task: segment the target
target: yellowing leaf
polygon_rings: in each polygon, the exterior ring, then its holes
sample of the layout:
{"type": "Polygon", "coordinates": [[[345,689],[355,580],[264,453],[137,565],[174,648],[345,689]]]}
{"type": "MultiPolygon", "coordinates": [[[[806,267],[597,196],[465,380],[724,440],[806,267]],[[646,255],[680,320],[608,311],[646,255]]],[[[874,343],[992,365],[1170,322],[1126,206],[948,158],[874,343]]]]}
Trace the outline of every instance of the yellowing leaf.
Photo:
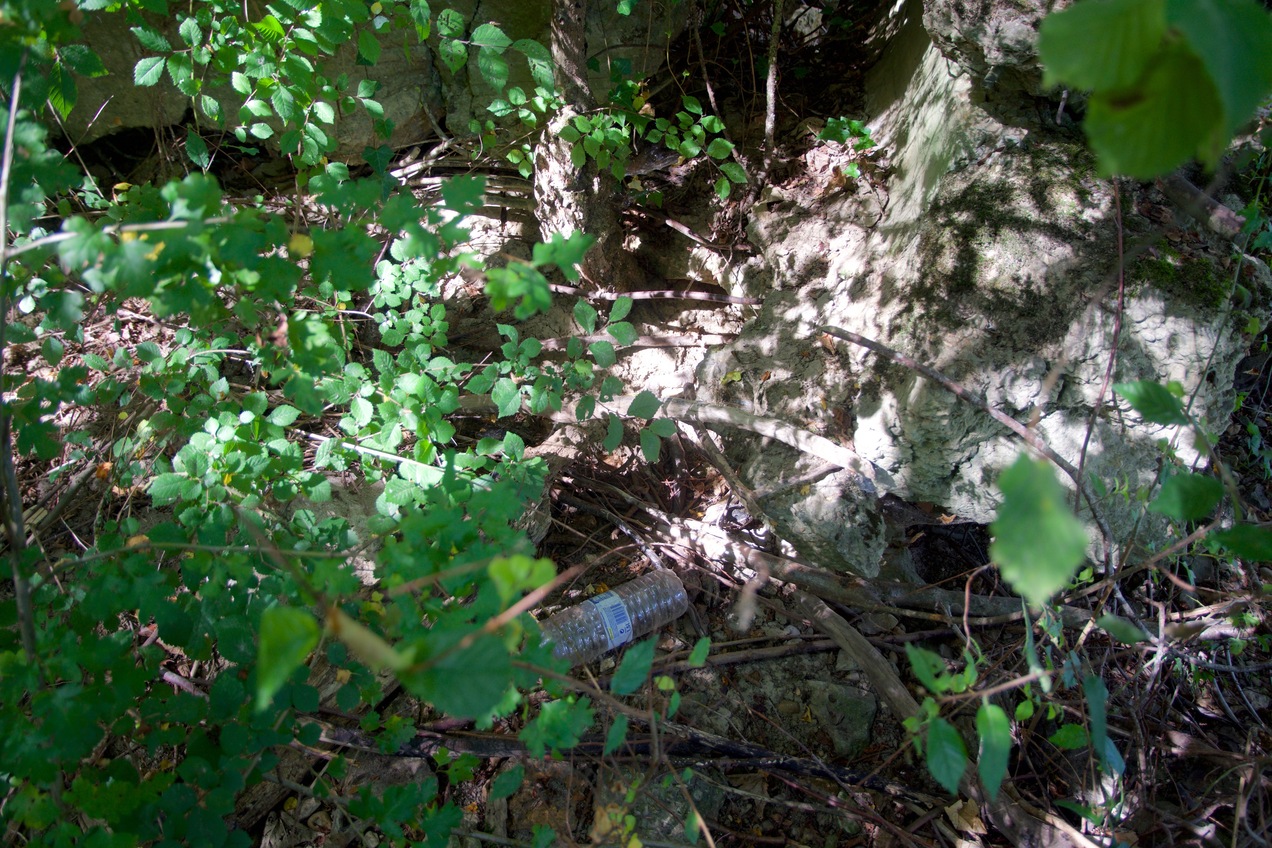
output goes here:
{"type": "Polygon", "coordinates": [[[304,258],[312,254],[314,247],[313,239],[308,235],[300,233],[296,233],[290,239],[288,245],[288,251],[291,256],[295,258],[304,258]]]}

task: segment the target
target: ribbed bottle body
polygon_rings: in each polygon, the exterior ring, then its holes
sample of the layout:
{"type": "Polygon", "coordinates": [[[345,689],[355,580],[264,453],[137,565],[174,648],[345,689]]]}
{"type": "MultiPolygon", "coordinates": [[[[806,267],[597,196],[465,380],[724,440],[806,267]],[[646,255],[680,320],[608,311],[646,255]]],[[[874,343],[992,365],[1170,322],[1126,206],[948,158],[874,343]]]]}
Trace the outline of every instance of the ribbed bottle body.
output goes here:
{"type": "Polygon", "coordinates": [[[688,609],[688,598],[680,579],[671,570],[659,569],[574,606],[558,612],[539,625],[545,641],[554,643],[554,655],[576,665],[593,660],[612,649],[628,643],[669,623],[683,614],[688,609]]]}

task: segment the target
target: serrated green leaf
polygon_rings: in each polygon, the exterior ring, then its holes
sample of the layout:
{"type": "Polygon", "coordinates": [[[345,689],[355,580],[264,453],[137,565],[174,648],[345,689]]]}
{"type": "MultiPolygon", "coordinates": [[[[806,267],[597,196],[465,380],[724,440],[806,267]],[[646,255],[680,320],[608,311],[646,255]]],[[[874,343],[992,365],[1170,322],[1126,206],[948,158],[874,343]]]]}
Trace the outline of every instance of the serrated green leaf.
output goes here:
{"type": "Polygon", "coordinates": [[[1125,398],[1132,407],[1147,422],[1168,425],[1185,425],[1189,421],[1179,398],[1162,385],[1154,381],[1139,381],[1135,382],[1114,384],[1114,390],[1125,398]]]}
{"type": "Polygon", "coordinates": [[[169,52],[172,48],[165,36],[151,26],[144,25],[131,27],[131,31],[143,48],[155,52],[169,52]]]}
{"type": "Polygon", "coordinates": [[[647,390],[643,390],[635,396],[627,411],[628,416],[650,420],[656,415],[661,405],[661,401],[653,394],[647,390]]]}
{"type": "Polygon", "coordinates": [[[611,692],[616,695],[629,695],[641,687],[649,676],[655,649],[655,640],[651,638],[632,644],[626,651],[621,662],[613,675],[610,686],[611,692]]]}
{"type": "Polygon", "coordinates": [[[503,377],[498,380],[492,389],[491,398],[498,408],[498,417],[501,418],[513,415],[520,411],[521,405],[521,394],[517,385],[511,378],[503,377]]]}
{"type": "Polygon", "coordinates": [[[357,48],[358,64],[367,65],[375,65],[378,61],[381,51],[381,46],[373,31],[369,29],[364,29],[359,32],[357,40],[357,48]]]}
{"type": "Polygon", "coordinates": [[[574,304],[573,312],[575,319],[586,334],[590,334],[595,332],[596,324],[598,317],[597,310],[584,300],[581,299],[574,304]]]}
{"type": "Polygon", "coordinates": [[[499,26],[493,23],[485,23],[474,29],[469,40],[476,45],[489,47],[500,51],[512,45],[512,41],[499,26]]]}
{"type": "Polygon", "coordinates": [[[945,662],[940,656],[934,652],[907,642],[904,647],[912,671],[923,686],[932,694],[941,694],[949,690],[948,682],[940,679],[946,672],[945,662]]]}
{"type": "Polygon", "coordinates": [[[272,410],[268,418],[271,423],[281,426],[289,426],[295,422],[300,416],[300,410],[290,405],[281,405],[272,410]]]}
{"type": "Polygon", "coordinates": [[[597,341],[588,345],[588,349],[598,366],[602,368],[608,368],[613,366],[616,362],[616,358],[614,346],[610,342],[604,341],[597,341]]]}
{"type": "Polygon", "coordinates": [[[980,744],[978,763],[978,768],[981,781],[990,800],[995,800],[1002,782],[1006,774],[1012,741],[1010,722],[1002,708],[994,704],[985,703],[978,709],[976,721],[980,744]]]}
{"type": "Polygon", "coordinates": [[[945,719],[936,716],[929,724],[926,742],[926,762],[929,772],[945,790],[951,794],[957,794],[959,784],[966,768],[968,759],[964,742],[957,730],[945,719]]]}
{"type": "Polygon", "coordinates": [[[625,714],[620,713],[616,716],[607,733],[605,743],[603,747],[602,756],[608,756],[621,747],[626,740],[628,728],[628,720],[625,714]]]}
{"type": "Polygon", "coordinates": [[[456,73],[466,64],[468,57],[468,46],[460,41],[452,39],[443,39],[439,46],[439,52],[444,63],[452,73],[456,73]]]}
{"type": "Polygon", "coordinates": [[[669,438],[675,435],[677,431],[675,422],[670,419],[662,418],[651,420],[649,428],[661,438],[669,438]]]}
{"type": "Polygon", "coordinates": [[[643,428],[639,434],[639,440],[643,455],[648,463],[653,463],[657,462],[660,456],[661,448],[661,441],[657,434],[648,428],[643,428]]]}
{"type": "Polygon", "coordinates": [[[714,184],[714,190],[720,200],[725,200],[730,196],[732,189],[732,185],[727,177],[721,176],[714,184]]]}
{"type": "Polygon", "coordinates": [[[734,148],[732,143],[722,138],[716,138],[709,143],[706,150],[707,154],[710,158],[719,160],[727,158],[732,152],[734,148]]]}
{"type": "Polygon", "coordinates": [[[617,297],[611,308],[608,319],[609,322],[619,322],[624,320],[630,312],[634,303],[633,299],[628,296],[625,295],[617,297]]]}
{"type": "Polygon", "coordinates": [[[206,143],[199,134],[190,129],[187,134],[185,147],[186,153],[191,162],[205,172],[211,165],[211,159],[210,152],[206,143]]]}
{"type": "Polygon", "coordinates": [[[183,487],[190,479],[187,475],[176,473],[163,473],[153,477],[147,490],[156,506],[174,503],[180,499],[183,487]]]}
{"type": "Polygon", "coordinates": [[[999,484],[1004,496],[991,529],[995,538],[990,553],[1006,581],[1033,606],[1039,607],[1047,603],[1054,594],[1069,583],[1084,557],[1088,541],[1083,526],[1068,509],[1066,491],[1059,483],[1051,466],[1022,454],[1000,477],[999,484]]]}
{"type": "Polygon", "coordinates": [[[622,441],[623,433],[623,427],[621,419],[617,416],[613,415],[609,415],[607,425],[607,434],[603,442],[603,448],[608,452],[612,452],[618,448],[622,441]]]}
{"type": "Polygon", "coordinates": [[[311,651],[317,646],[320,635],[319,625],[312,615],[306,611],[292,607],[274,606],[265,610],[261,619],[256,680],[255,708],[258,712],[266,709],[294,671],[305,663],[311,651]]]}
{"type": "Polygon", "coordinates": [[[615,338],[618,343],[625,346],[633,344],[638,337],[638,333],[632,324],[624,321],[607,324],[606,331],[615,338]]]}
{"type": "Polygon", "coordinates": [[[1137,626],[1128,620],[1112,615],[1106,614],[1097,620],[1097,625],[1115,639],[1125,644],[1135,644],[1141,642],[1149,641],[1151,637],[1137,626]]]}
{"type": "Polygon", "coordinates": [[[134,68],[134,84],[140,87],[150,87],[158,83],[162,76],[166,62],[165,57],[147,57],[138,61],[134,68]]]}
{"type": "Polygon", "coordinates": [[[1148,506],[1149,511],[1182,521],[1195,521],[1210,515],[1223,497],[1224,489],[1221,481],[1208,475],[1189,473],[1172,476],[1164,482],[1157,496],[1148,506]]]}
{"type": "Polygon", "coordinates": [[[1038,49],[1044,65],[1044,85],[1049,87],[1059,84],[1089,91],[1128,88],[1139,81],[1160,47],[1166,31],[1165,3],[1161,0],[1088,0],[1047,16],[1039,28],[1038,49]]]}
{"type": "Polygon", "coordinates": [[[708,656],[711,644],[711,638],[705,636],[698,639],[687,661],[689,666],[693,668],[702,667],[705,663],[708,656]]]}
{"type": "Polygon", "coordinates": [[[480,47],[477,52],[477,61],[478,69],[483,79],[496,91],[502,91],[507,84],[509,76],[509,67],[507,61],[498,50],[488,47],[480,47]]]}
{"type": "Polygon", "coordinates": [[[1272,528],[1241,524],[1214,534],[1210,537],[1220,543],[1232,553],[1243,559],[1255,562],[1272,562],[1272,528]]]}
{"type": "Polygon", "coordinates": [[[576,420],[581,421],[589,420],[594,412],[596,407],[596,398],[588,394],[581,399],[576,406],[576,420]]]}
{"type": "Polygon", "coordinates": [[[722,173],[733,183],[738,184],[742,184],[747,182],[746,174],[741,165],[735,162],[726,162],[719,165],[722,173]]]}

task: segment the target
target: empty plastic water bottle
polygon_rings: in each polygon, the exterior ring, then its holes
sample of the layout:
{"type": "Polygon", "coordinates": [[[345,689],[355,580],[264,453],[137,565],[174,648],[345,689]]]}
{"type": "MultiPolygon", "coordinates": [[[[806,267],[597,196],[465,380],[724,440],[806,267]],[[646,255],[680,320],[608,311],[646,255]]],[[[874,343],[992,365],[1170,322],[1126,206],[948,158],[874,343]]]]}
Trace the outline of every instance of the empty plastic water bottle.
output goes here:
{"type": "Polygon", "coordinates": [[[680,579],[671,570],[659,569],[579,604],[556,613],[540,624],[544,643],[553,642],[555,657],[569,660],[572,665],[588,662],[615,648],[653,631],[680,617],[688,609],[688,599],[680,579]]]}

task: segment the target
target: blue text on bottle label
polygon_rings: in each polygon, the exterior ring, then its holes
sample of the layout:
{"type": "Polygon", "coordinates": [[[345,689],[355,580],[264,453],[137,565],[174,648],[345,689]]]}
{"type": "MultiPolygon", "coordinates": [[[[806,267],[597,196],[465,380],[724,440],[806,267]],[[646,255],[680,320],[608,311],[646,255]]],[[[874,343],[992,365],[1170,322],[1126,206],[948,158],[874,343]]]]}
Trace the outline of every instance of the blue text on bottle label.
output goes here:
{"type": "Polygon", "coordinates": [[[633,639],[631,618],[621,598],[612,592],[607,592],[586,601],[594,606],[601,617],[607,641],[606,651],[625,644],[633,639]]]}

